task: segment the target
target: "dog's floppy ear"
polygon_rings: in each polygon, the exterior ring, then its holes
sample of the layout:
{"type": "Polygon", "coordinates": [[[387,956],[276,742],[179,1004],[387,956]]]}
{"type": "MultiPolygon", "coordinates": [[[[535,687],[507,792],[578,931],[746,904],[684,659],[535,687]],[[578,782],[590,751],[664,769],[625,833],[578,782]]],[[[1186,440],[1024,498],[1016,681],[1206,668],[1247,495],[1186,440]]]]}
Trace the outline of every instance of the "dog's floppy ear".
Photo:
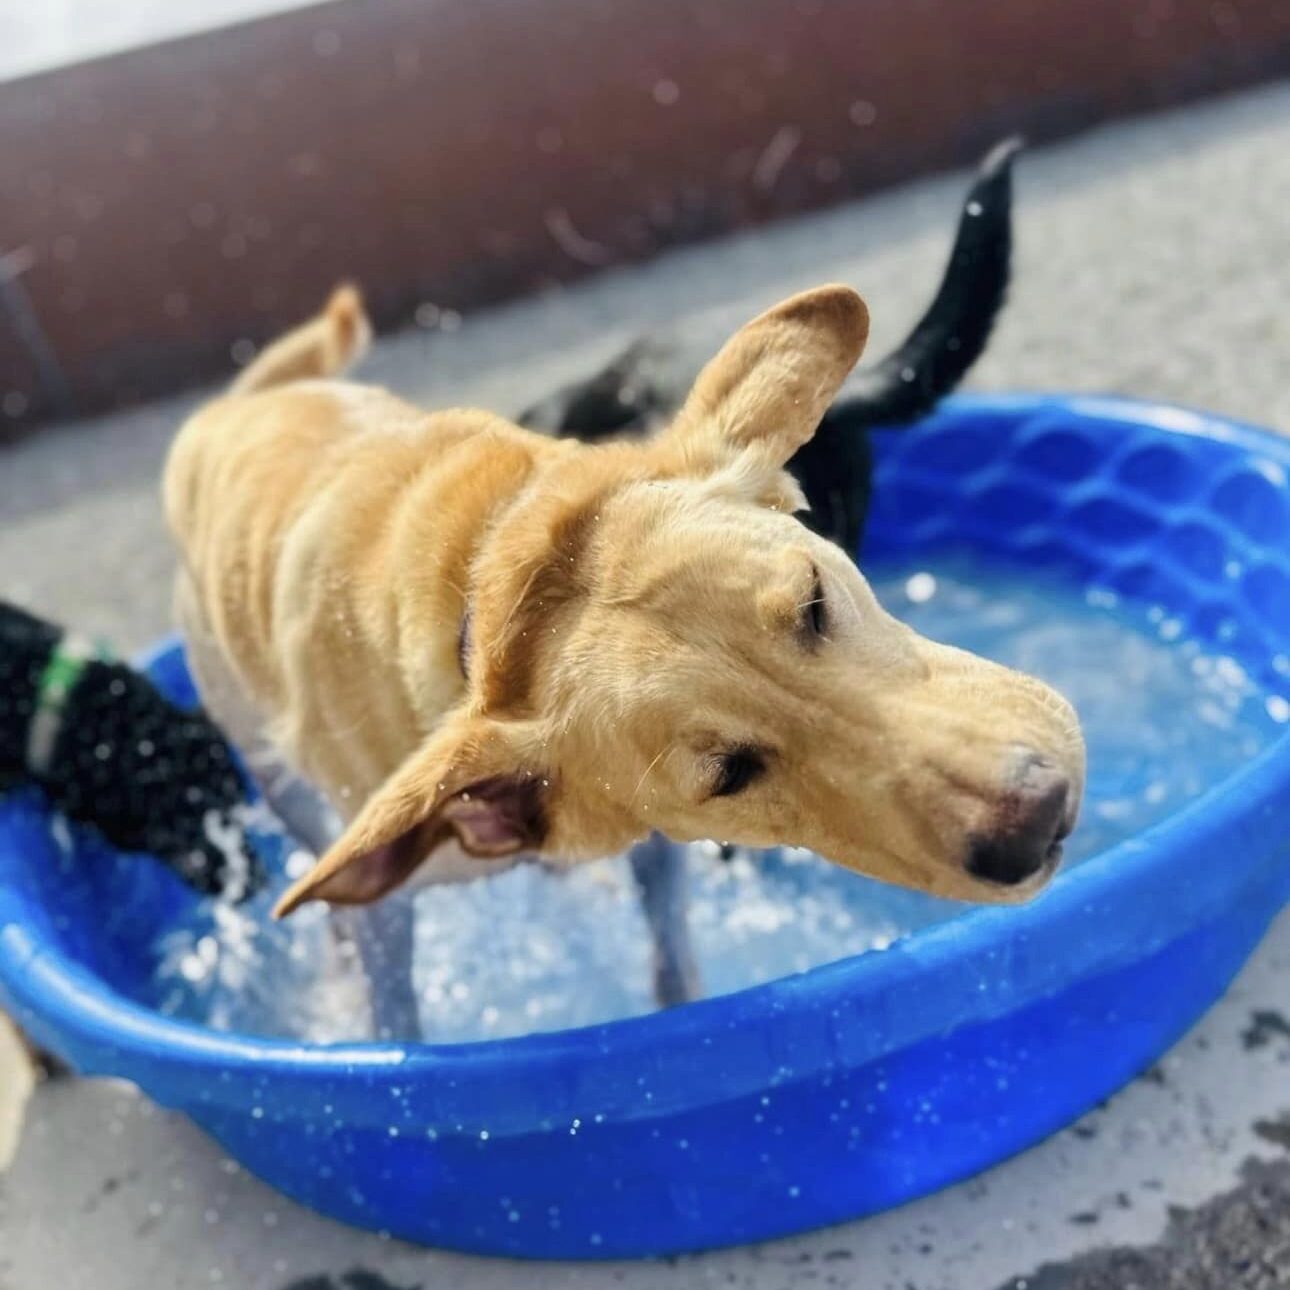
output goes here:
{"type": "Polygon", "coordinates": [[[863,351],[868,335],[868,313],[862,298],[849,287],[831,284],[793,296],[742,327],[701,372],[674,423],[659,443],[684,454],[688,469],[700,472],[721,470],[737,457],[750,452],[762,467],[781,469],[815,431],[834,396],[863,351]]]}
{"type": "Polygon", "coordinates": [[[544,811],[547,779],[523,768],[506,725],[486,718],[455,717],[407,759],[370,798],[337,842],[319,860],[315,867],[286,890],[273,911],[279,919],[312,899],[337,904],[362,904],[375,901],[404,882],[437,845],[454,835],[466,854],[494,860],[539,846],[545,834],[544,811]]]}

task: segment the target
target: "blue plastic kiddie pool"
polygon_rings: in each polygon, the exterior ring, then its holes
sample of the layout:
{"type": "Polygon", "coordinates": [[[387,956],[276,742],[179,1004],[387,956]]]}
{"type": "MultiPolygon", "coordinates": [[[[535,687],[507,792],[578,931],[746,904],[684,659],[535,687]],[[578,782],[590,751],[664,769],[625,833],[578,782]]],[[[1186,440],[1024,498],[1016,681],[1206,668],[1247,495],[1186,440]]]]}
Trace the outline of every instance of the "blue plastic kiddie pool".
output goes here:
{"type": "MultiPolygon", "coordinates": [[[[132,1079],[155,1101],[185,1112],[252,1171],[300,1202],[348,1222],[440,1246],[498,1254],[585,1258],[668,1253],[767,1238],[869,1213],[947,1185],[1028,1146],[1072,1120],[1151,1063],[1219,996],[1290,893],[1290,737],[1163,823],[1063,874],[1043,897],[1025,908],[976,909],[889,948],[685,1008],[585,1029],[453,1046],[370,1044],[317,1047],[230,1035],[167,1019],[131,1000],[152,967],[150,945],[186,896],[159,867],[82,854],[65,862],[34,796],[0,803],[0,998],[32,1036],[83,1072],[132,1079]]],[[[1052,568],[1164,607],[1193,635],[1216,643],[1277,694],[1290,683],[1290,444],[1268,433],[1172,408],[1090,398],[959,398],[913,431],[881,437],[868,555],[966,545],[983,557],[1052,568]]],[[[152,669],[177,696],[189,688],[175,650],[156,656],[152,669]]]]}

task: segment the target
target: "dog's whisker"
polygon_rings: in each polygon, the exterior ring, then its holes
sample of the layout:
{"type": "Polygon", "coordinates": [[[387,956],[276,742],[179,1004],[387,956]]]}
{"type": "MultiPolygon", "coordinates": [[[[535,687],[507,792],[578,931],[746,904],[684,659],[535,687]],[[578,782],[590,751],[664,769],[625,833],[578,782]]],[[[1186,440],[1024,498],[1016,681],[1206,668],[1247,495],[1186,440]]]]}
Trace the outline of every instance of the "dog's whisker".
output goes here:
{"type": "Polygon", "coordinates": [[[501,649],[507,637],[512,623],[526,601],[529,593],[541,570],[539,566],[531,570],[498,632],[496,648],[501,649]]]}
{"type": "Polygon", "coordinates": [[[440,571],[439,576],[445,584],[459,595],[464,602],[468,600],[469,596],[466,588],[440,571]]]}
{"type": "Polygon", "coordinates": [[[630,805],[634,805],[644,783],[650,773],[658,763],[668,756],[672,750],[672,746],[668,745],[663,748],[648,765],[638,781],[630,800],[630,805]]]}

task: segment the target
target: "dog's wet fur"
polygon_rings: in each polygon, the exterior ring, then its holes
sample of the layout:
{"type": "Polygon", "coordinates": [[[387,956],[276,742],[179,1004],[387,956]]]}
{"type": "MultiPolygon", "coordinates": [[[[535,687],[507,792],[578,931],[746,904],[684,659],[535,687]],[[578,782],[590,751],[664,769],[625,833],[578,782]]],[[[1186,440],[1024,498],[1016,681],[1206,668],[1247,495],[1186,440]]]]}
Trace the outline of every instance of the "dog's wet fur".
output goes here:
{"type": "MultiPolygon", "coordinates": [[[[1006,283],[1006,255],[970,249],[1000,212],[968,211],[945,286],[899,357],[860,377],[835,405],[868,338],[868,310],[851,288],[832,284],[791,297],[741,328],[698,373],[682,403],[655,434],[587,443],[540,434],[478,409],[427,413],[381,390],[336,379],[360,355],[369,332],[356,291],[342,287],[319,316],[271,346],[179,432],[165,470],[165,512],[183,558],[177,600],[202,698],[235,739],[269,746],[322,793],[337,818],[287,819],[322,856],[278,903],[281,915],[312,899],[353,906],[376,901],[407,881],[462,881],[532,857],[556,868],[618,853],[656,834],[676,842],[713,837],[749,847],[800,846],[867,875],[956,899],[1009,903],[1032,897],[1053,874],[1082,797],[1085,753],[1073,710],[1043,683],[921,637],[883,611],[846,551],[796,518],[806,498],[788,467],[817,434],[851,444],[867,425],[917,414],[954,383],[983,344],[1006,283]],[[987,309],[973,313],[971,283],[981,281],[987,309]]],[[[659,952],[658,995],[668,1003],[696,989],[679,920],[675,856],[660,841],[637,869],[659,952]]],[[[845,539],[865,498],[846,495],[829,513],[845,539]]],[[[991,160],[982,181],[1003,193],[1005,230],[1008,152],[991,160]]]]}

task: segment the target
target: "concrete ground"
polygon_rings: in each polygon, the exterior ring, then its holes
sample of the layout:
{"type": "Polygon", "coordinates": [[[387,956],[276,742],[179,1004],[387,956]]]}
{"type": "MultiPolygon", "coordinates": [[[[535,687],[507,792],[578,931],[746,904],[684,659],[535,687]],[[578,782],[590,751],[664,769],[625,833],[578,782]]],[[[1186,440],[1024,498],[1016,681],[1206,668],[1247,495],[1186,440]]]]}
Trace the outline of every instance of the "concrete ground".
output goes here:
{"type": "MultiPolygon", "coordinates": [[[[882,1217],[771,1245],[658,1264],[538,1267],[428,1252],[348,1230],[299,1210],[242,1173],[194,1129],[117,1085],[62,1079],[35,1090],[12,1165],[0,1179],[0,1290],[91,1284],[98,1290],[229,1286],[244,1290],[394,1290],[464,1288],[730,1285],[769,1290],[813,1284],[884,1290],[1260,1289],[1290,1285],[1290,1024],[1282,1012],[1290,966],[1290,919],[1282,919],[1224,1002],[1153,1072],[1076,1126],[981,1178],[882,1217]]],[[[1017,283],[1002,325],[975,377],[977,385],[1117,391],[1190,403],[1290,429],[1290,85],[1100,131],[1024,159],[1019,174],[1017,283]]],[[[678,313],[703,314],[716,332],[795,288],[832,278],[856,284],[874,313],[873,353],[881,353],[914,318],[937,278],[964,178],[960,174],[608,276],[573,290],[463,319],[424,310],[433,327],[383,343],[368,372],[427,404],[467,399],[505,410],[585,369],[636,332],[678,313]]],[[[0,454],[0,593],[135,646],[165,629],[169,563],[154,496],[163,447],[191,400],[179,401],[48,433],[0,454]]],[[[0,1036],[0,1105],[8,1082],[0,1036]]]]}

